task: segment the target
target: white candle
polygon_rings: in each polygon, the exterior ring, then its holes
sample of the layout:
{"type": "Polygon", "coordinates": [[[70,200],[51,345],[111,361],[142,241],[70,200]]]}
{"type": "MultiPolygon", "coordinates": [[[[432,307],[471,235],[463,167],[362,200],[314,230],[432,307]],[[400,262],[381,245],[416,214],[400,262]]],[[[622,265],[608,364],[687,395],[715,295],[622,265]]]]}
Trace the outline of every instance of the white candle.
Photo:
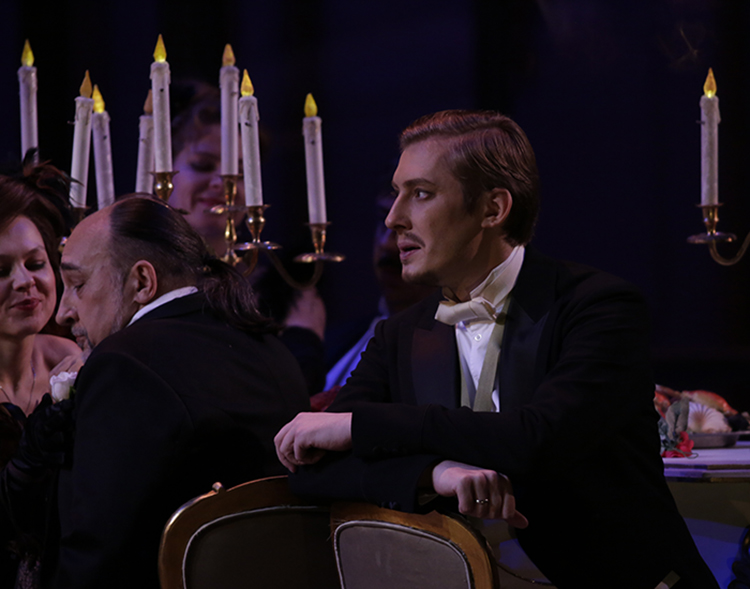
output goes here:
{"type": "Polygon", "coordinates": [[[169,65],[166,59],[166,51],[161,34],[159,36],[154,54],[154,61],[151,66],[151,75],[153,98],[155,172],[171,172],[173,167],[172,162],[171,131],[171,125],[169,95],[170,73],[169,65]]]}
{"type": "Polygon", "coordinates": [[[105,109],[105,104],[97,85],[95,85],[93,94],[94,106],[94,112],[92,118],[95,170],[98,209],[100,210],[115,202],[115,193],[113,177],[112,155],[110,133],[110,117],[105,109]]]}
{"type": "Polygon", "coordinates": [[[91,84],[88,69],[80,89],[80,95],[75,99],[76,105],[71,170],[71,179],[70,200],[73,207],[82,208],[86,207],[86,199],[91,136],[91,118],[94,102],[91,96],[91,84]]]}
{"type": "Polygon", "coordinates": [[[138,154],[135,192],[151,194],[153,193],[154,150],[153,133],[154,129],[152,111],[153,113],[152,92],[150,89],[144,107],[144,114],[140,116],[139,123],[139,135],[138,154]]]}
{"type": "MultiPolygon", "coordinates": [[[[34,57],[27,39],[22,54],[22,66],[18,71],[21,125],[21,139],[22,159],[30,149],[38,147],[37,99],[37,76],[36,69],[33,65],[34,57]]],[[[38,151],[33,160],[38,161],[38,151]]]]}
{"type": "Polygon", "coordinates": [[[710,68],[704,87],[704,95],[700,98],[701,118],[701,205],[718,205],[718,126],[720,122],[719,100],[716,94],[716,85],[713,73],[710,68]]]}
{"type": "Polygon", "coordinates": [[[324,182],[321,125],[321,118],[317,116],[317,107],[311,94],[308,93],[305,104],[305,117],[303,121],[303,133],[305,144],[306,174],[307,179],[309,223],[326,223],[325,193],[324,182]]]}
{"type": "Polygon", "coordinates": [[[235,65],[235,58],[231,46],[226,44],[223,56],[223,66],[220,71],[221,115],[221,175],[238,175],[238,116],[239,70],[235,65]]]}
{"type": "Polygon", "coordinates": [[[257,100],[253,95],[253,87],[246,69],[243,75],[241,90],[242,96],[239,101],[240,120],[243,152],[243,173],[244,177],[246,206],[259,206],[263,204],[260,162],[259,131],[258,123],[259,119],[257,100]]]}

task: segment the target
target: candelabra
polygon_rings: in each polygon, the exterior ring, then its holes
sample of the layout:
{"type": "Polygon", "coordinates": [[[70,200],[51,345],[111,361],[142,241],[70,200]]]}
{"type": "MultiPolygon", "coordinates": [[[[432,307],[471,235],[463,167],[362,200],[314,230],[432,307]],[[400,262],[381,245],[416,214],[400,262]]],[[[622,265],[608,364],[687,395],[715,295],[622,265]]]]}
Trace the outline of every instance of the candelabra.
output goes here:
{"type": "Polygon", "coordinates": [[[328,223],[309,223],[314,251],[294,257],[294,262],[315,263],[312,277],[307,282],[299,282],[292,277],[274,251],[282,246],[268,241],[262,241],[261,236],[265,223],[265,211],[270,205],[255,205],[245,206],[235,204],[239,175],[222,175],[225,203],[211,208],[211,214],[226,215],[226,226],[225,231],[226,251],[221,259],[235,266],[241,261],[245,262],[245,275],[251,274],[255,268],[261,251],[267,255],[283,279],[293,288],[302,289],[314,286],[319,281],[323,271],[323,262],[341,262],[346,258],[342,255],[325,251],[326,233],[328,223]],[[245,243],[237,243],[236,221],[239,213],[246,213],[245,220],[253,240],[245,243]]]}
{"type": "Polygon", "coordinates": [[[705,205],[699,205],[702,210],[704,223],[706,228],[706,232],[701,234],[694,235],[688,238],[688,242],[694,244],[707,244],[712,258],[721,265],[728,266],[733,265],[741,260],[750,245],[750,234],[746,237],[737,254],[733,258],[727,259],[720,255],[717,249],[717,243],[722,242],[733,242],[736,238],[735,234],[719,232],[716,230],[718,222],[718,210],[722,203],[705,205]]]}

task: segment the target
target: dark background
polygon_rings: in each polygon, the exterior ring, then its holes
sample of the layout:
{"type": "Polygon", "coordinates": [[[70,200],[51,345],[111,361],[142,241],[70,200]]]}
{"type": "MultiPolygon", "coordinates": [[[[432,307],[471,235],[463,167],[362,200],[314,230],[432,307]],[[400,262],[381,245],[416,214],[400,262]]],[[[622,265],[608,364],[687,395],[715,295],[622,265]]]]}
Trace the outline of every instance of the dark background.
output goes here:
{"type": "MultiPolygon", "coordinates": [[[[369,264],[375,194],[394,165],[398,132],[419,115],[445,108],[492,108],[508,113],[523,126],[536,150],[542,179],[542,212],[534,244],[550,255],[584,262],[625,277],[645,291],[653,314],[653,346],[657,381],[678,389],[709,388],[726,395],[740,409],[750,409],[750,349],[748,301],[750,258],[730,268],[715,264],[704,246],[688,245],[685,238],[703,230],[700,211],[700,162],[699,101],[709,65],[715,72],[721,104],[720,153],[721,230],[744,236],[750,229],[750,34],[750,2],[698,0],[475,0],[434,0],[358,2],[347,0],[212,0],[95,2],[2,0],[0,21],[0,104],[3,114],[0,159],[19,158],[20,146],[16,73],[24,39],[29,37],[38,67],[40,144],[42,157],[69,171],[74,99],[86,68],[101,89],[112,119],[115,182],[118,194],[134,190],[139,115],[150,84],[149,69],[158,33],[164,36],[173,78],[193,76],[217,83],[224,43],[232,43],[239,67],[249,70],[259,102],[262,126],[269,138],[262,165],[268,224],[264,235],[293,249],[308,248],[301,120],[306,92],[313,92],[323,121],[325,167],[330,228],[327,249],[347,254],[346,262],[328,266],[321,287],[333,329],[357,319],[374,305],[378,295],[369,264]]],[[[737,246],[724,245],[720,251],[733,256],[737,246]]],[[[95,199],[92,164],[89,198],[95,199]]]]}

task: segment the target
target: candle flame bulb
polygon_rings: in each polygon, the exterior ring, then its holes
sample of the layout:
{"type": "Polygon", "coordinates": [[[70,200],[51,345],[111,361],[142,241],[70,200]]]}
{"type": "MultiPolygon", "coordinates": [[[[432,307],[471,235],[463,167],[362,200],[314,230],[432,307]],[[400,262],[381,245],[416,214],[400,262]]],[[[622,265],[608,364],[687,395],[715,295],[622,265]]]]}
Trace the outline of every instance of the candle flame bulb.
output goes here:
{"type": "Polygon", "coordinates": [[[226,44],[224,50],[222,60],[222,64],[224,67],[229,66],[235,66],[235,57],[232,48],[230,44],[226,44]]]}
{"type": "Polygon", "coordinates": [[[706,80],[704,84],[704,94],[706,97],[711,98],[715,96],[717,91],[717,87],[712,68],[709,68],[708,74],[706,80]]]}
{"type": "Polygon", "coordinates": [[[148,94],[143,106],[144,114],[148,115],[152,115],[153,111],[153,97],[152,90],[149,90],[148,94]]]}
{"type": "Polygon", "coordinates": [[[90,98],[92,97],[92,86],[88,70],[86,70],[84,79],[81,85],[79,90],[79,94],[81,97],[90,98]]]}
{"type": "Polygon", "coordinates": [[[161,34],[159,34],[156,46],[153,54],[155,62],[165,62],[166,60],[167,54],[163,39],[161,34]]]}
{"type": "Polygon", "coordinates": [[[311,93],[308,93],[306,97],[304,109],[305,115],[307,117],[315,117],[318,111],[316,103],[311,93]]]}
{"type": "Polygon", "coordinates": [[[103,113],[105,110],[105,103],[103,99],[102,95],[98,87],[98,85],[94,85],[93,91],[94,109],[94,113],[103,113]]]}
{"type": "Polygon", "coordinates": [[[22,53],[21,62],[23,66],[28,67],[33,66],[34,62],[34,56],[29,43],[28,39],[26,39],[24,45],[22,53]]]}
{"type": "Polygon", "coordinates": [[[247,71],[246,68],[243,72],[243,77],[241,85],[241,96],[252,96],[254,93],[254,88],[247,71]]]}

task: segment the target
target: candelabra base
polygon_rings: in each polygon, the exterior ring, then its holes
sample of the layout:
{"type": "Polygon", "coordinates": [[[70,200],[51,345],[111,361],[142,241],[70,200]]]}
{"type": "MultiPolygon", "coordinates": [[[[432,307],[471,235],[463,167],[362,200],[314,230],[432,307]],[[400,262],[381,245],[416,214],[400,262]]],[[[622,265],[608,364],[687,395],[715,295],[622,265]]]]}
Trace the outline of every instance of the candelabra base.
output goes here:
{"type": "Polygon", "coordinates": [[[231,214],[234,213],[245,212],[247,209],[247,207],[243,205],[229,205],[223,204],[214,206],[208,211],[212,214],[217,215],[231,214]]]}
{"type": "Polygon", "coordinates": [[[704,233],[691,236],[687,239],[688,243],[695,244],[705,244],[725,242],[731,242],[736,239],[736,235],[730,233],[716,232],[711,233],[704,233]]]}
{"type": "Polygon", "coordinates": [[[235,244],[234,249],[235,251],[239,251],[246,252],[252,250],[274,250],[282,248],[280,245],[273,242],[265,241],[254,241],[252,242],[247,242],[235,244]]]}
{"type": "Polygon", "coordinates": [[[311,263],[320,261],[325,262],[341,262],[345,260],[345,256],[341,254],[326,252],[319,253],[309,253],[301,254],[292,259],[294,262],[307,263],[311,263]]]}

